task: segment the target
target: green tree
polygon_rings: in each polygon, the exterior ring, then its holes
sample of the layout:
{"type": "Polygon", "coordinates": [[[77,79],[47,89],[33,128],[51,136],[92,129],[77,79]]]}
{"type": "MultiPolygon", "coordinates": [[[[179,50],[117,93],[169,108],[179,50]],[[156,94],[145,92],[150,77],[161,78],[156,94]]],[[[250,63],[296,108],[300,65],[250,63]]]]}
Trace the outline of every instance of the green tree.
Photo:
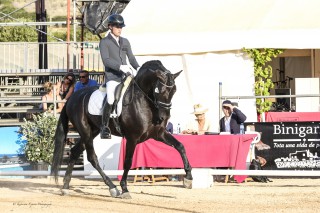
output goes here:
{"type": "MultiPolygon", "coordinates": [[[[18,26],[12,27],[6,26],[2,26],[0,29],[0,42],[38,42],[38,32],[35,28],[37,26],[18,26]]],[[[5,17],[2,21],[7,22],[35,22],[36,16],[35,12],[28,12],[23,9],[21,9],[5,17]]],[[[59,28],[51,26],[47,28],[48,37],[48,42],[57,42],[59,39],[65,41],[67,40],[67,27],[59,28]]],[[[4,13],[0,15],[8,14],[18,9],[14,7],[11,0],[0,0],[0,8],[2,13],[4,13]]],[[[84,28],[84,32],[83,41],[99,41],[99,37],[93,34],[86,28],[84,28]]],[[[68,18],[65,16],[55,16],[51,18],[54,21],[64,21],[68,18]]],[[[77,41],[81,41],[81,28],[77,26],[77,30],[76,37],[77,41]]],[[[73,39],[73,26],[70,30],[71,42],[73,39]]]]}
{"type": "MultiPolygon", "coordinates": [[[[255,81],[254,85],[255,91],[255,95],[260,96],[266,96],[270,95],[270,89],[274,87],[274,85],[272,81],[272,74],[273,76],[272,68],[270,65],[266,65],[266,63],[272,61],[272,59],[276,57],[284,51],[280,49],[263,48],[265,49],[249,49],[243,48],[243,51],[249,55],[254,61],[254,71],[255,81]]],[[[262,99],[258,98],[260,99],[256,99],[257,110],[259,114],[269,111],[272,104],[272,102],[268,100],[262,99]]]]}
{"type": "MultiPolygon", "coordinates": [[[[3,14],[8,14],[16,10],[18,11],[11,14],[9,15],[11,16],[6,16],[4,20],[5,22],[10,21],[14,21],[13,18],[16,19],[28,19],[34,21],[36,20],[35,12],[30,13],[26,11],[23,9],[17,10],[18,8],[15,8],[13,5],[12,0],[0,0],[0,4],[1,14],[2,12],[1,17],[5,15],[3,14]]],[[[3,20],[0,21],[3,22],[3,20]]]]}
{"type": "Polygon", "coordinates": [[[37,31],[29,27],[25,26],[21,26],[11,27],[7,26],[5,27],[0,27],[0,42],[33,42],[37,41],[38,37],[37,31]]]}

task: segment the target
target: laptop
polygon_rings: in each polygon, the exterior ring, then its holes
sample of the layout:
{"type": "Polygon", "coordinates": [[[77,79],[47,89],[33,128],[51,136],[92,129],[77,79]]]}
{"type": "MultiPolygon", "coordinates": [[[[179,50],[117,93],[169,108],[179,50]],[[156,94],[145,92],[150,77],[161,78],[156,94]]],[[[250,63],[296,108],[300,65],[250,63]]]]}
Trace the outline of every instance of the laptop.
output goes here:
{"type": "Polygon", "coordinates": [[[217,132],[206,132],[203,134],[208,135],[219,135],[221,133],[217,132]]]}

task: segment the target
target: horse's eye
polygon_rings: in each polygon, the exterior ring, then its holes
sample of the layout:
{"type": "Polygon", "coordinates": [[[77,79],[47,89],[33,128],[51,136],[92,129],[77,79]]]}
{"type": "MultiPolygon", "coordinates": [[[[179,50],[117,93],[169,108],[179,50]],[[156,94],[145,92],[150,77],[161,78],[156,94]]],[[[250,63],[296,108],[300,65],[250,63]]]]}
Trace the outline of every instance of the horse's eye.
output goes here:
{"type": "Polygon", "coordinates": [[[159,90],[157,86],[155,89],[155,93],[159,93],[159,90]]]}

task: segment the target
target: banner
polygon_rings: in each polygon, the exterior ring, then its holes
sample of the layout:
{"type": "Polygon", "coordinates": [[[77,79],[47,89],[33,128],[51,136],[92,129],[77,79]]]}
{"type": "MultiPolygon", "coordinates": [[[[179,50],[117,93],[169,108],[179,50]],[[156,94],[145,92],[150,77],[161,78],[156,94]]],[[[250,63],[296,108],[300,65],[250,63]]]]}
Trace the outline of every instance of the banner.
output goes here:
{"type": "Polygon", "coordinates": [[[268,170],[315,170],[320,169],[320,122],[268,122],[266,123],[245,123],[245,126],[256,131],[261,133],[261,141],[256,144],[255,154],[266,159],[267,163],[263,168],[268,170]]]}

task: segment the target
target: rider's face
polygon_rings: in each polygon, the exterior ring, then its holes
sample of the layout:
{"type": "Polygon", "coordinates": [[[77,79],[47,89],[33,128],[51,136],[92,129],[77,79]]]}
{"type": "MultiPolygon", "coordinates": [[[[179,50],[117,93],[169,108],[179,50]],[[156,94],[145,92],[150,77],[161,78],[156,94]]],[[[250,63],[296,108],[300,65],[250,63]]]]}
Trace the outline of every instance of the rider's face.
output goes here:
{"type": "Polygon", "coordinates": [[[113,34],[117,37],[119,37],[120,36],[122,31],[122,27],[116,26],[109,26],[110,29],[112,34],[113,34]]]}

